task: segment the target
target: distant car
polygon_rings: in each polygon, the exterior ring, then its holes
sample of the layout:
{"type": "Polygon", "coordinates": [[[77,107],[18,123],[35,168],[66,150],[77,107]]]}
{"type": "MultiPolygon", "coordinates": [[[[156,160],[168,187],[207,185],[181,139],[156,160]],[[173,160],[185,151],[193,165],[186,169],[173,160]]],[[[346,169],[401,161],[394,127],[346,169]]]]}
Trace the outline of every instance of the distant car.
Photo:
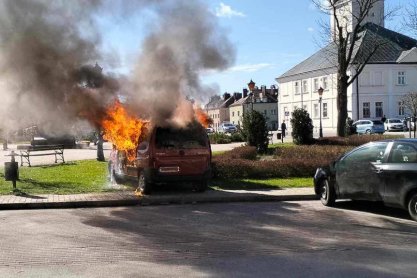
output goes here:
{"type": "Polygon", "coordinates": [[[233,133],[237,131],[237,127],[234,124],[230,123],[222,123],[219,128],[219,131],[223,133],[233,133]]]}
{"type": "Polygon", "coordinates": [[[214,129],[210,127],[208,127],[207,129],[206,127],[206,132],[209,134],[214,133],[214,129]]]}
{"type": "Polygon", "coordinates": [[[417,139],[395,139],[393,140],[388,140],[373,142],[360,146],[345,154],[335,161],[331,163],[329,167],[318,168],[314,177],[314,182],[315,192],[320,198],[322,203],[327,206],[332,206],[336,199],[344,199],[378,201],[383,201],[385,205],[407,209],[412,219],[417,221],[417,139]]]}
{"type": "Polygon", "coordinates": [[[376,133],[383,134],[385,131],[384,124],[382,121],[378,120],[358,120],[352,124],[353,128],[355,128],[357,134],[371,134],[376,133]]]}
{"type": "Polygon", "coordinates": [[[409,131],[410,130],[410,126],[411,126],[411,130],[414,130],[415,125],[414,122],[410,121],[410,120],[406,118],[402,120],[404,128],[405,131],[409,131]]]}
{"type": "Polygon", "coordinates": [[[395,118],[389,118],[391,119],[387,119],[384,124],[384,127],[386,131],[403,131],[404,129],[404,125],[401,119],[395,118]]]}

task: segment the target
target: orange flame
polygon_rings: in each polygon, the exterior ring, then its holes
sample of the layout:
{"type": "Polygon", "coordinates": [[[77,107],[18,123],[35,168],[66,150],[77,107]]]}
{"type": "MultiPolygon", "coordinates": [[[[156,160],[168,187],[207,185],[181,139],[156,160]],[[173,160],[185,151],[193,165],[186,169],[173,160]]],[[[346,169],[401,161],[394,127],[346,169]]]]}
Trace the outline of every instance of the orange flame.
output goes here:
{"type": "Polygon", "coordinates": [[[138,144],[146,135],[148,131],[148,122],[130,115],[119,101],[116,101],[106,112],[107,115],[101,124],[104,132],[104,139],[110,141],[116,146],[117,150],[126,151],[128,161],[133,161],[136,156],[136,151],[138,144]]]}
{"type": "Polygon", "coordinates": [[[213,123],[213,120],[200,108],[194,108],[195,115],[199,123],[205,127],[203,128],[206,128],[213,123]]]}

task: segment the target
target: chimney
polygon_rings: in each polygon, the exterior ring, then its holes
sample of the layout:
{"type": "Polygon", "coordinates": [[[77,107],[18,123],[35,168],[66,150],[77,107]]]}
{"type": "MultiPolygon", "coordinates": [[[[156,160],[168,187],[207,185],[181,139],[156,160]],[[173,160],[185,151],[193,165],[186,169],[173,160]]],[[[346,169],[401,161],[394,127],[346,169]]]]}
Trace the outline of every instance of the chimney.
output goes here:
{"type": "Polygon", "coordinates": [[[264,85],[262,85],[261,88],[262,93],[265,95],[266,91],[266,86],[264,85]]]}
{"type": "Polygon", "coordinates": [[[248,89],[244,88],[243,91],[243,98],[246,98],[248,95],[248,89]]]}
{"type": "Polygon", "coordinates": [[[242,98],[242,94],[237,92],[236,91],[233,95],[235,100],[236,101],[242,98]]]}
{"type": "Polygon", "coordinates": [[[229,99],[231,95],[230,94],[226,92],[225,94],[224,92],[223,99],[225,100],[229,99]]]}

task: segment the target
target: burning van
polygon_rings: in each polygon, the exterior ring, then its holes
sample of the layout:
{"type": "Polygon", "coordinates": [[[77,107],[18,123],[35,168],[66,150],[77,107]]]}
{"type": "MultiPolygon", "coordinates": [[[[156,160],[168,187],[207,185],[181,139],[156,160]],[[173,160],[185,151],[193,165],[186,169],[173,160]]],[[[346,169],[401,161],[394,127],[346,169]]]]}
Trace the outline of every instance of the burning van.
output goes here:
{"type": "Polygon", "coordinates": [[[117,181],[126,178],[135,178],[138,182],[138,190],[145,194],[150,194],[155,184],[178,182],[191,182],[195,185],[196,190],[202,192],[206,190],[208,180],[211,176],[211,148],[209,140],[204,128],[199,123],[195,122],[183,128],[165,127],[154,127],[138,145],[135,159],[129,160],[126,151],[116,151],[112,156],[109,163],[109,169],[111,178],[117,181]]]}

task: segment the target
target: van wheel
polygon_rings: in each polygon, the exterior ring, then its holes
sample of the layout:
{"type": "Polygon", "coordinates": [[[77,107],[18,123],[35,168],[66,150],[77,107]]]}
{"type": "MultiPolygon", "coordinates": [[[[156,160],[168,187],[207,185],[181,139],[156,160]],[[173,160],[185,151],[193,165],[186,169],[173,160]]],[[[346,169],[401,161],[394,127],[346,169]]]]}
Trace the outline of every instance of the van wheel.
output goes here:
{"type": "Polygon", "coordinates": [[[411,217],[414,221],[417,221],[417,193],[414,193],[409,200],[408,205],[408,210],[411,217]]]}
{"type": "Polygon", "coordinates": [[[138,180],[138,184],[137,191],[141,192],[143,194],[150,194],[152,189],[152,185],[147,179],[143,171],[139,173],[138,180]]]}
{"type": "Polygon", "coordinates": [[[332,206],[335,204],[336,196],[334,188],[332,185],[330,185],[327,179],[324,179],[320,181],[319,189],[320,187],[320,199],[323,205],[326,206],[332,206]]]}
{"type": "Polygon", "coordinates": [[[207,190],[208,186],[208,181],[205,179],[201,181],[195,186],[197,187],[195,187],[197,192],[205,192],[207,190]]]}

